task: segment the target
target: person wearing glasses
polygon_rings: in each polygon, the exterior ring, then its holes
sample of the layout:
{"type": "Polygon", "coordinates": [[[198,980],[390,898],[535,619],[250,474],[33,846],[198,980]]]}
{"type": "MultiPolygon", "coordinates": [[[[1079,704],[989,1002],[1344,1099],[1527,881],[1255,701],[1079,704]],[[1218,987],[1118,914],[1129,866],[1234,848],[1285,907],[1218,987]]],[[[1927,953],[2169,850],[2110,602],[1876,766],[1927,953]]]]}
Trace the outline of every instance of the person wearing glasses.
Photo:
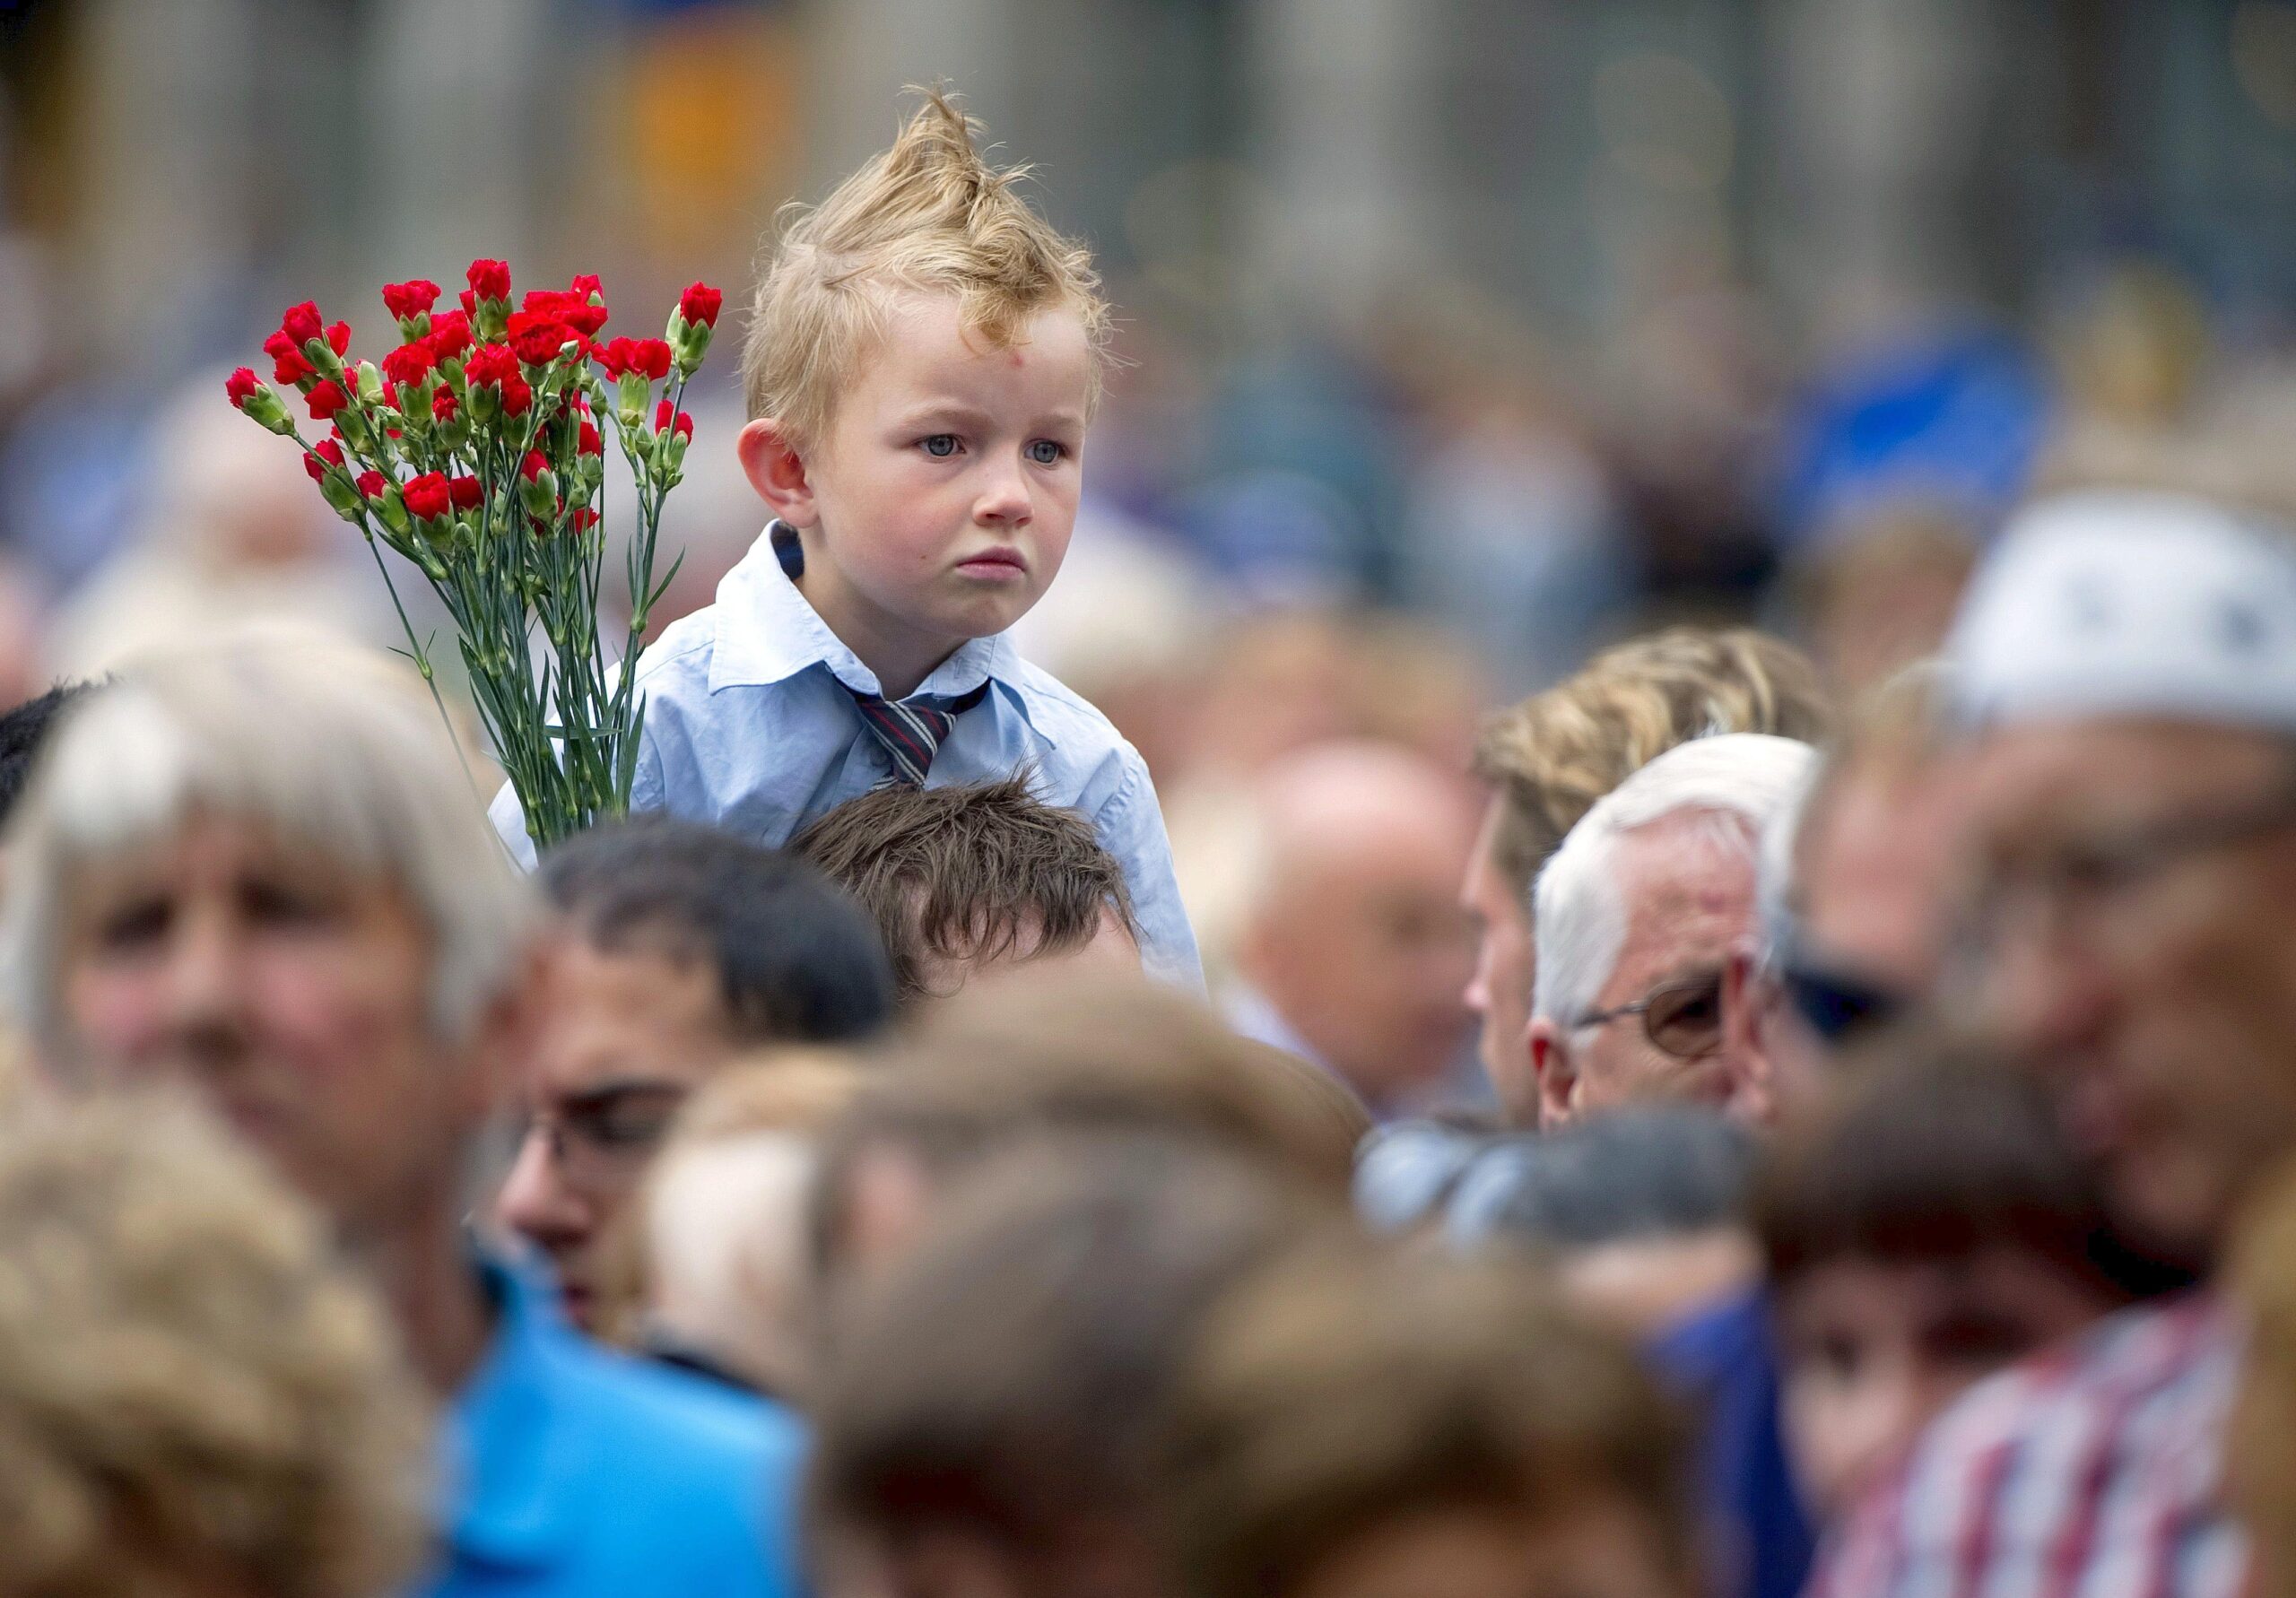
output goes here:
{"type": "Polygon", "coordinates": [[[2200,1286],[2113,1315],[2073,1344],[1983,1383],[1935,1421],[1821,1563],[1815,1593],[1871,1598],[1933,1592],[2127,1593],[2220,1598],[2248,1590],[2248,1551],[2220,1497],[2222,1454],[2239,1361],[2239,1335],[2212,1280],[2238,1215],[2296,1147],[2296,534],[2282,524],[2183,492],[2089,490],[2038,501],[2022,513],[1979,577],[1949,646],[1973,882],[1947,950],[1940,1005],[1982,1025],[2042,1083],[2075,1146],[2098,1174],[2108,1215],[2131,1241],[2200,1273],[2200,1286]]]}
{"type": "Polygon", "coordinates": [[[1959,782],[1944,748],[1946,666],[1934,660],[1900,673],[1857,708],[1839,742],[1828,748],[1803,793],[1776,817],[1762,839],[1757,871],[1761,939],[1734,956],[1726,973],[1723,1004],[1728,1048],[1750,1064],[1745,1111],[1759,1123],[1787,1119],[1825,1088],[1833,1061],[1921,1006],[1935,982],[1944,953],[1961,841],[1959,782]]]}
{"type": "Polygon", "coordinates": [[[1558,1125],[1623,1105],[1653,1099],[1702,1101],[1737,1113],[1758,1098],[1748,1064],[1726,1047],[1720,997],[1726,968],[1753,931],[1755,851],[1763,829],[1804,783],[1815,755],[1808,744],[1768,734],[1733,734],[1694,740],[1657,757],[1591,808],[1542,870],[1534,890],[1535,934],[1539,953],[1527,1049],[1540,1089],[1542,1125],[1558,1125]]]}
{"type": "Polygon", "coordinates": [[[560,845],[544,861],[538,880],[557,916],[547,953],[544,1014],[521,1073],[527,1126],[494,1208],[497,1223],[542,1253],[553,1268],[568,1317],[586,1331],[598,1331],[604,1244],[615,1221],[631,1204],[680,1107],[692,1091],[746,1052],[777,1043],[835,1044],[865,1038],[891,1020],[892,972],[873,922],[814,865],[702,824],[648,816],[602,824],[560,845]]]}

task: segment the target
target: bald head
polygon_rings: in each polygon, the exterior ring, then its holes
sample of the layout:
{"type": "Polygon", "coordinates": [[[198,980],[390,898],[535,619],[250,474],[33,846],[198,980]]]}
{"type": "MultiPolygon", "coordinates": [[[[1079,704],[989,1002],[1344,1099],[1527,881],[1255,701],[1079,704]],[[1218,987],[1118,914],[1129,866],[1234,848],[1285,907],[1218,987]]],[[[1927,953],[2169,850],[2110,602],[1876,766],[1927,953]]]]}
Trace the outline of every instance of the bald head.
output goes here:
{"type": "Polygon", "coordinates": [[[1469,795],[1457,777],[1411,752],[1383,744],[1347,743],[1318,746],[1269,768],[1254,794],[1260,845],[1257,887],[1238,952],[1240,972],[1321,1058],[1376,1107],[1388,1107],[1440,1079],[1457,1055],[1468,1020],[1460,995],[1472,965],[1472,946],[1455,897],[1474,838],[1475,818],[1469,795]]]}

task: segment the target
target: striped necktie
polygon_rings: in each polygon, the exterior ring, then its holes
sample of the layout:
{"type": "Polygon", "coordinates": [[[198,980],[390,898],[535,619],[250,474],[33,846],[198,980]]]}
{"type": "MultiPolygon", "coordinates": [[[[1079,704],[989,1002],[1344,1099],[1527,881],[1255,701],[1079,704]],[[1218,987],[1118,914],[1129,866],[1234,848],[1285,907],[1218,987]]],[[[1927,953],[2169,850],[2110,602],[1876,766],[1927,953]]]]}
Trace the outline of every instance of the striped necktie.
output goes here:
{"type": "Polygon", "coordinates": [[[864,723],[890,759],[891,770],[874,787],[898,786],[922,786],[941,744],[951,735],[959,715],[982,702],[989,686],[986,683],[952,700],[921,694],[899,702],[849,688],[864,723]]]}

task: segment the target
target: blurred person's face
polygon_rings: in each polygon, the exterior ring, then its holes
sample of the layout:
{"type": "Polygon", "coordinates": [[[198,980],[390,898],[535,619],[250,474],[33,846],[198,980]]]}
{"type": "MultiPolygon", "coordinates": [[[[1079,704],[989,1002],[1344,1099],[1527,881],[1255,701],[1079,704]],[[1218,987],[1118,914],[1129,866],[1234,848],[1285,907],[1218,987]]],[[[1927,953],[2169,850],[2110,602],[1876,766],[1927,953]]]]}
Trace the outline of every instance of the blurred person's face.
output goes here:
{"type": "Polygon", "coordinates": [[[432,1025],[430,997],[435,943],[417,908],[396,883],[251,821],[200,815],[170,835],[82,866],[66,883],[57,977],[66,1043],[59,1065],[117,1083],[175,1080],[199,1092],[301,1188],[357,1236],[387,1235],[453,1195],[466,1141],[490,1107],[496,1020],[490,1018],[467,1044],[441,1039],[432,1025]]]}
{"type": "Polygon", "coordinates": [[[2296,772],[2284,741],[2229,729],[2130,719],[2015,727],[1991,734],[1969,758],[1970,812],[1978,853],[1977,895],[1957,972],[1976,1011],[2015,1052],[2044,1072],[2076,1144],[2098,1163],[2117,1218],[2142,1240],[2189,1264],[2210,1258],[2244,1192],[2296,1139],[2296,772]]]}
{"type": "Polygon", "coordinates": [[[1004,631],[1030,609],[1052,581],[1065,555],[1077,509],[1092,352],[1077,310],[1050,308],[1033,317],[1012,349],[996,349],[966,327],[954,295],[904,292],[890,301],[883,340],[839,397],[823,439],[800,455],[767,422],[752,422],[742,436],[743,460],[759,491],[804,537],[807,561],[798,586],[838,636],[888,677],[887,692],[901,695],[965,640],[1004,631]]]}
{"type": "Polygon", "coordinates": [[[602,1240],[636,1191],[676,1111],[689,1093],[739,1051],[713,962],[665,944],[601,950],[576,933],[556,938],[547,960],[544,1012],[520,1086],[530,1122],[495,1207],[496,1220],[538,1248],[555,1267],[570,1318],[587,1328],[596,1311],[602,1240]]]}
{"type": "Polygon", "coordinates": [[[1534,1127],[1539,1124],[1536,1078],[1528,1069],[1525,1043],[1535,968],[1532,929],[1527,909],[1495,861],[1496,838],[1505,821],[1506,799],[1498,795],[1490,802],[1469,862],[1459,902],[1477,936],[1476,962],[1463,999],[1481,1026],[1478,1047],[1481,1061],[1511,1125],[1534,1127]]]}
{"type": "Polygon", "coordinates": [[[1526,1518],[1500,1508],[1468,1505],[1408,1511],[1377,1522],[1315,1563],[1288,1598],[1683,1598],[1688,1585],[1674,1569],[1662,1541],[1642,1513],[1608,1494],[1591,1489],[1570,1510],[1526,1518]]]}
{"type": "Polygon", "coordinates": [[[1721,1006],[1722,977],[1731,957],[1750,934],[1753,912],[1753,871],[1747,852],[1714,838],[1710,816],[1673,815],[1624,835],[1616,850],[1614,888],[1626,906],[1627,933],[1615,963],[1586,1015],[1535,1020],[1529,1032],[1530,1056],[1539,1081],[1543,1122],[1552,1125],[1637,1102],[1675,1099],[1731,1108],[1735,1084],[1745,1073],[1735,1068],[1725,1039],[1721,1006]]]}
{"type": "Polygon", "coordinates": [[[1300,862],[1247,938],[1251,979],[1318,1055],[1375,1107],[1388,1107],[1443,1080],[1465,1039],[1469,1016],[1461,996],[1474,960],[1471,934],[1457,905],[1457,890],[1470,842],[1467,817],[1447,812],[1425,813],[1359,838],[1352,849],[1322,849],[1314,863],[1300,862]]]}
{"type": "Polygon", "coordinates": [[[1926,996],[1936,981],[1966,838],[1956,779],[1945,770],[1896,776],[1868,768],[1846,770],[1831,781],[1798,838],[1794,868],[1797,887],[1794,936],[1777,972],[1735,971],[1725,991],[1731,1048],[1749,1071],[1734,1097],[1734,1114],[1756,1124],[1770,1124],[1822,1089],[1839,1053],[1926,996]]]}
{"type": "Polygon", "coordinates": [[[1813,1266],[1781,1296],[1778,1307],[1784,1368],[1783,1417],[1797,1479],[1822,1516],[1845,1512],[1865,1486],[1899,1458],[1933,1419],[1974,1382],[2085,1328],[2118,1304],[2101,1286],[2026,1249],[1996,1245],[1962,1260],[1900,1263],[1848,1257],[1813,1266]]]}
{"type": "Polygon", "coordinates": [[[927,955],[919,977],[934,1000],[946,1000],[960,992],[1109,977],[1138,978],[1144,970],[1137,942],[1113,908],[1104,908],[1094,935],[1072,948],[1041,951],[1030,936],[1024,935],[1012,947],[985,958],[946,959],[927,955]]]}

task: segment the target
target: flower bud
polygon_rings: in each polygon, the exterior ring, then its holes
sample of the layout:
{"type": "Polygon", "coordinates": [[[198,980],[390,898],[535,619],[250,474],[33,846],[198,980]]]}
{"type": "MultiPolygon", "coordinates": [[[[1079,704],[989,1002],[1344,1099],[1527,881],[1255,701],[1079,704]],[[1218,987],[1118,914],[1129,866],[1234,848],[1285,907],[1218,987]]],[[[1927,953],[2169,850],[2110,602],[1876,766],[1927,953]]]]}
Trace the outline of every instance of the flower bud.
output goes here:
{"type": "Polygon", "coordinates": [[[538,451],[529,451],[522,463],[519,491],[522,506],[531,516],[547,521],[553,517],[558,506],[559,484],[544,456],[538,451]]]}
{"type": "Polygon", "coordinates": [[[226,381],[227,395],[237,409],[268,430],[285,435],[294,432],[294,423],[276,391],[258,380],[250,368],[237,368],[226,381]]]}

